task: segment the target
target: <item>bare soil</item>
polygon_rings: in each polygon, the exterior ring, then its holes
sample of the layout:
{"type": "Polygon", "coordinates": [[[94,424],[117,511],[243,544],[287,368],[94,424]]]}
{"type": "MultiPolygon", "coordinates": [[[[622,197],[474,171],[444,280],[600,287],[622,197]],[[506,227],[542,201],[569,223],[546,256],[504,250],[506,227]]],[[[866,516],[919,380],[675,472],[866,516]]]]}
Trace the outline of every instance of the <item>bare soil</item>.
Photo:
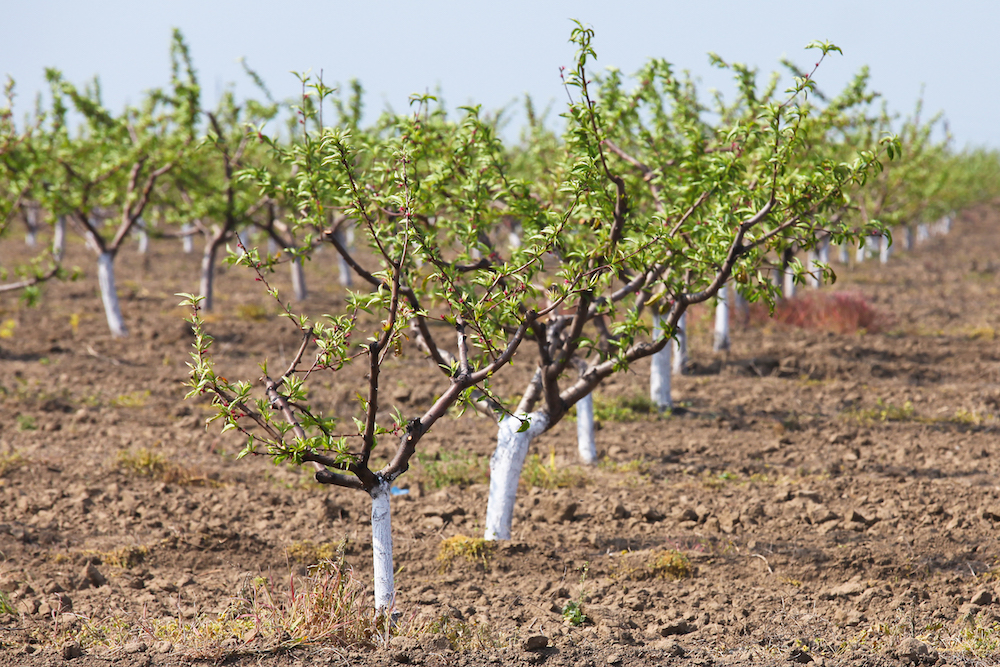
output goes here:
{"type": "MultiPolygon", "coordinates": [[[[838,269],[836,289],[860,292],[890,322],[885,332],[841,335],[776,326],[735,326],[731,353],[711,353],[707,310],[692,313],[692,374],[674,379],[674,398],[682,408],[671,418],[606,409],[598,432],[601,466],[575,467],[575,423],[567,419],[535,443],[535,487],[523,479],[512,539],[482,559],[439,561],[442,540],[458,535],[481,536],[487,492],[483,470],[494,445],[495,427],[487,417],[469,414],[440,422],[423,441],[422,457],[398,483],[407,493],[393,499],[393,528],[401,625],[410,633],[382,647],[270,649],[280,638],[166,640],[154,630],[171,619],[198,626],[226,611],[253,575],[270,577],[277,595],[287,593],[290,574],[302,578],[314,556],[339,549],[361,583],[371,581],[369,506],[364,494],[311,484],[308,473],[274,466],[262,457],[235,461],[240,442],[205,426],[206,404],[183,399],[191,337],[175,292],[195,291],[198,255],[179,255],[176,241],[153,241],[146,259],[127,249],[119,259],[119,285],[130,338],[116,341],[107,334],[92,259],[81,245],[70,245],[70,259],[85,270],[81,281],[47,286],[40,308],[27,308],[7,294],[0,301],[0,589],[16,612],[0,614],[0,664],[171,665],[194,660],[273,664],[572,665],[698,665],[814,663],[818,665],[995,664],[1000,658],[1000,498],[997,430],[1000,407],[1000,309],[1000,214],[984,208],[961,215],[950,232],[879,265],[877,259],[838,269]],[[651,566],[670,550],[686,576],[671,579],[651,566]],[[561,613],[568,602],[577,603],[587,620],[576,627],[561,613]],[[76,636],[83,655],[65,659],[63,648],[76,636]],[[441,468],[455,458],[466,472],[445,477],[441,468]]],[[[286,360],[298,344],[296,332],[241,269],[226,269],[219,279],[218,312],[209,317],[221,374],[254,379],[259,359],[286,360]]],[[[407,417],[421,413],[445,383],[415,349],[405,349],[382,381],[407,417]]],[[[335,279],[332,253],[322,252],[306,267],[312,293],[304,309],[316,314],[342,309],[344,293],[335,279]]],[[[620,406],[648,391],[648,364],[639,364],[599,389],[598,406],[620,406]]],[[[364,371],[351,368],[316,391],[334,410],[348,416],[364,371]]],[[[25,251],[16,238],[0,246],[4,264],[25,251]]],[[[529,367],[499,385],[501,395],[514,395],[529,367]]]]}

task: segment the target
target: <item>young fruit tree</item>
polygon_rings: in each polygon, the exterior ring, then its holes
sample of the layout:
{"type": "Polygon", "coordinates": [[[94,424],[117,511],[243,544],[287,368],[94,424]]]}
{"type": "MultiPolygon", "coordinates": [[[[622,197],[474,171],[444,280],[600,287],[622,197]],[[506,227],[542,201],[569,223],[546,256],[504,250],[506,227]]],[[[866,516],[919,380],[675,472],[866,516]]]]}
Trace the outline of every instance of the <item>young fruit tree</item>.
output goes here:
{"type": "MultiPolygon", "coordinates": [[[[851,160],[835,160],[812,140],[831,128],[830,116],[817,112],[810,96],[813,72],[797,78],[783,96],[776,93],[776,77],[762,90],[757,87],[753,70],[713,57],[715,64],[733,70],[741,93],[733,105],[718,107],[716,124],[708,123],[691,81],[677,74],[666,61],[653,60],[637,74],[638,87],[626,92],[622,76],[615,70],[596,78],[587,69],[593,58],[592,31],[578,24],[571,37],[579,48],[575,67],[565,75],[571,101],[565,114],[568,124],[559,161],[539,160],[524,181],[553,223],[540,227],[525,219],[523,246],[510,257],[514,266],[527,257],[545,257],[534,273],[525,273],[524,309],[548,313],[530,323],[528,335],[538,368],[513,413],[500,417],[496,451],[492,458],[485,536],[489,539],[509,539],[520,472],[531,442],[558,422],[606,378],[666,349],[689,305],[717,298],[732,278],[745,298],[772,302],[779,294],[768,277],[772,258],[793,245],[810,249],[821,235],[842,242],[860,234],[838,222],[838,213],[852,205],[846,193],[879,171],[882,151],[893,157],[898,149],[892,137],[850,147],[851,160]],[[644,312],[650,310],[656,318],[653,336],[644,312]]],[[[815,43],[823,59],[838,47],[815,43]]],[[[669,364],[657,361],[661,390],[669,364]]],[[[831,276],[828,266],[816,266],[823,277],[831,276]]],[[[881,227],[874,220],[866,230],[881,227]]],[[[523,156],[518,164],[533,164],[523,156]]],[[[520,149],[530,155],[533,145],[520,149]]]]}
{"type": "Polygon", "coordinates": [[[241,171],[266,159],[265,148],[246,129],[247,124],[256,125],[266,123],[277,115],[278,105],[272,102],[261,103],[253,99],[245,99],[239,104],[231,91],[225,91],[215,110],[203,112],[208,121],[208,134],[191,155],[169,175],[171,189],[179,195],[177,201],[171,202],[170,211],[182,229],[184,224],[192,224],[204,238],[199,281],[199,294],[203,297],[201,308],[208,312],[214,309],[214,282],[219,251],[234,240],[238,232],[251,226],[255,217],[262,217],[269,202],[267,198],[260,195],[252,184],[237,178],[241,171]]]}
{"type": "MultiPolygon", "coordinates": [[[[640,88],[626,94],[616,72],[596,85],[588,79],[592,32],[580,26],[572,33],[580,54],[566,84],[576,97],[567,110],[568,130],[562,143],[545,140],[508,150],[474,106],[457,122],[449,121],[430,96],[415,97],[413,115],[385,116],[371,130],[325,126],[320,113],[333,90],[311,80],[298,112],[301,130],[286,141],[255,134],[271,148],[275,165],[249,169],[241,175],[260,184],[262,194],[289,207],[287,226],[299,239],[303,259],[321,242],[330,244],[359,279],[341,314],[316,316],[295,312],[267,282],[276,260],[245,246],[230,259],[248,267],[282,305],[300,343],[292,361],[275,376],[264,363],[258,381],[227,379],[211,358],[211,338],[198,312],[199,297],[185,294],[196,336],[190,395],[209,395],[225,431],[237,431],[246,443],[241,453],[314,468],[318,482],[365,491],[371,498],[376,607],[389,610],[394,596],[390,509],[390,484],[405,472],[422,436],[454,406],[483,406],[499,422],[485,532],[489,539],[509,539],[518,479],[530,442],[557,423],[609,375],[666,347],[688,305],[709,300],[734,276],[748,298],[773,300],[776,291],[763,272],[768,256],[792,242],[806,247],[820,230],[842,241],[858,233],[829,222],[829,213],[849,206],[843,191],[879,169],[877,147],[865,147],[851,163],[821,160],[800,139],[814,119],[806,102],[812,79],[799,79],[783,99],[776,99],[773,86],[759,93],[748,70],[735,66],[744,91],[719,128],[704,123],[690,82],[676,77],[668,64],[655,60],[642,72],[640,88]],[[409,337],[447,378],[447,387],[424,414],[406,416],[397,405],[390,413],[381,387],[392,377],[391,356],[400,352],[409,337]],[[355,364],[365,367],[365,387],[351,415],[330,414],[318,403],[320,379],[348,384],[355,364]],[[491,380],[507,370],[520,350],[519,363],[534,355],[536,370],[515,406],[507,406],[491,389],[491,380]],[[357,249],[347,249],[337,231],[348,220],[358,229],[357,249]],[[645,310],[660,311],[660,334],[650,338],[645,310]],[[380,461],[372,453],[388,439],[396,444],[380,461]],[[511,228],[521,230],[520,243],[508,243],[511,228]]],[[[817,45],[824,55],[837,47],[817,45]]]]}
{"type": "MultiPolygon", "coordinates": [[[[228,380],[214,365],[208,328],[199,315],[201,296],[184,295],[186,304],[196,310],[192,321],[196,337],[190,395],[210,395],[225,431],[237,431],[246,441],[240,456],[265,455],[277,463],[311,466],[319,483],[363,491],[371,497],[376,609],[390,610],[394,597],[390,503],[391,483],[405,472],[422,436],[453,407],[477,401],[503,411],[490,389],[490,379],[508,365],[533,324],[548,313],[525,309],[521,301],[528,288],[523,276],[537,274],[542,254],[522,254],[518,264],[499,261],[483,231],[499,228],[503,215],[513,214],[537,228],[554,227],[566,221],[553,218],[522,183],[509,176],[505,151],[490,125],[472,108],[458,124],[428,109],[428,99],[418,100],[414,115],[384,117],[373,132],[324,126],[318,112],[333,92],[320,82],[308,82],[310,103],[299,108],[302,130],[288,142],[255,133],[273,152],[274,166],[246,170],[241,177],[260,183],[263,195],[290,205],[289,230],[304,239],[304,253],[320,241],[332,245],[357,276],[358,289],[347,294],[343,313],[317,317],[293,311],[267,280],[278,259],[243,245],[229,259],[250,268],[283,309],[299,340],[297,352],[287,367],[274,374],[265,362],[257,382],[228,380]],[[391,358],[400,353],[409,333],[447,375],[448,386],[423,414],[405,415],[380,389],[393,380],[391,358]],[[363,365],[365,386],[351,415],[330,414],[317,402],[323,382],[349,385],[358,381],[350,373],[354,365],[363,365]],[[358,249],[350,252],[336,232],[347,218],[356,222],[358,249]]],[[[428,383],[439,377],[437,369],[428,367],[428,383]]]]}
{"type": "MultiPolygon", "coordinates": [[[[45,118],[42,114],[27,118],[19,128],[14,115],[14,81],[8,78],[4,91],[4,99],[0,106],[0,236],[7,232],[15,217],[22,214],[29,229],[29,238],[35,238],[43,210],[39,200],[44,193],[45,158],[39,149],[44,142],[41,126],[45,118]]],[[[29,260],[13,266],[0,268],[0,292],[23,291],[22,299],[28,303],[36,302],[39,295],[39,285],[52,278],[64,278],[68,274],[61,267],[61,256],[53,249],[46,249],[29,260]]]]}
{"type": "Polygon", "coordinates": [[[98,82],[81,89],[64,80],[60,71],[49,69],[46,73],[53,94],[53,105],[45,132],[47,142],[45,158],[48,168],[44,204],[59,216],[65,215],[97,256],[98,278],[107,321],[113,337],[125,337],[127,330],[121,311],[115,279],[114,260],[130,233],[138,226],[146,209],[154,200],[159,179],[179,164],[194,138],[198,113],[198,88],[186,45],[175,30],[171,49],[172,77],[170,90],[150,90],[140,108],[128,108],[116,116],[103,106],[98,82]],[[82,117],[81,127],[73,129],[68,120],[71,109],[82,117]],[[114,221],[109,236],[103,232],[104,220],[114,221]]]}

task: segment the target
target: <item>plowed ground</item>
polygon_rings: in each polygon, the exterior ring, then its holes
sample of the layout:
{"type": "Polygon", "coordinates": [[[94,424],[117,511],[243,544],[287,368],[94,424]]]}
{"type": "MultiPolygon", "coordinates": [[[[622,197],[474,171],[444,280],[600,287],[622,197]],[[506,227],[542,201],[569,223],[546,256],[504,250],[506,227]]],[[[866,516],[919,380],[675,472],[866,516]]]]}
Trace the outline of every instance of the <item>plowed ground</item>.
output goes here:
{"type": "MultiPolygon", "coordinates": [[[[384,647],[340,649],[323,644],[273,651],[286,637],[209,636],[205,625],[248,594],[248,580],[266,576],[276,601],[289,594],[290,574],[301,584],[318,557],[341,555],[362,584],[372,581],[369,505],[364,494],[314,485],[306,472],[272,466],[264,457],[234,460],[241,443],[205,424],[206,404],[183,399],[191,337],[174,293],[196,290],[198,256],[178,254],[176,241],[154,241],[144,261],[129,248],[119,259],[119,284],[131,337],[116,341],[107,335],[91,257],[78,244],[69,253],[86,275],[78,282],[49,285],[40,307],[31,309],[3,294],[0,308],[0,587],[11,612],[0,615],[0,664],[62,663],[61,647],[76,636],[84,652],[73,664],[169,665],[199,659],[276,664],[382,664],[464,665],[543,663],[554,665],[873,664],[924,663],[993,664],[1000,659],[1000,506],[998,426],[1000,407],[1000,309],[1000,214],[984,208],[960,215],[952,231],[880,265],[877,260],[841,267],[836,289],[861,293],[889,322],[882,333],[836,334],[766,325],[735,325],[731,353],[710,352],[707,309],[691,313],[692,373],[673,380],[679,414],[664,419],[643,412],[649,364],[613,378],[598,391],[600,466],[576,467],[575,423],[567,419],[534,443],[533,477],[522,480],[512,540],[482,558],[438,560],[442,541],[459,534],[481,536],[495,427],[489,418],[471,413],[438,422],[392,501],[399,611],[409,634],[384,647]],[[569,601],[578,604],[587,621],[573,626],[561,613],[569,601]],[[652,567],[665,552],[673,556],[677,580],[652,567]],[[201,635],[166,633],[169,622],[203,627],[201,635]],[[548,637],[548,648],[529,652],[523,642],[534,634],[548,637]]],[[[208,318],[222,375],[254,379],[263,356],[278,364],[294,353],[299,338],[250,276],[231,268],[220,275],[218,311],[208,318]]],[[[412,346],[387,369],[382,384],[407,417],[421,413],[445,384],[442,376],[412,346]]],[[[312,293],[304,308],[315,314],[341,309],[344,295],[326,251],[306,267],[312,293]]],[[[348,416],[363,380],[361,368],[347,370],[316,390],[332,410],[348,416]]],[[[497,390],[512,397],[531,369],[524,363],[497,390]]],[[[3,264],[25,252],[19,239],[0,245],[3,264]]]]}

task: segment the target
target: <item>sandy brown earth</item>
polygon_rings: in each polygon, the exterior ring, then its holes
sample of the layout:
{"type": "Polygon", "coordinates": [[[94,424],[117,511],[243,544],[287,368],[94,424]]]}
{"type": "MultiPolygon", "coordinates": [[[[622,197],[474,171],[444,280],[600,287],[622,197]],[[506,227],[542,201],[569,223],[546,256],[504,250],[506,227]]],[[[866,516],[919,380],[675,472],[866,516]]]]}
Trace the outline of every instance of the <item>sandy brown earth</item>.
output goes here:
{"type": "MultiPolygon", "coordinates": [[[[643,413],[648,364],[606,383],[599,392],[601,466],[589,469],[574,466],[575,426],[569,419],[536,442],[531,478],[523,478],[512,540],[476,557],[438,560],[443,539],[481,535],[495,428],[487,417],[470,414],[441,422],[423,442],[421,458],[398,483],[409,492],[393,500],[400,634],[384,646],[315,644],[292,649],[293,636],[247,630],[269,604],[288,604],[291,584],[302,602],[313,563],[323,557],[341,559],[361,585],[371,582],[371,542],[365,495],[313,484],[307,474],[256,459],[235,461],[239,442],[204,426],[205,404],[182,400],[191,340],[174,292],[193,291],[198,257],[175,254],[177,242],[155,241],[145,262],[129,250],[120,258],[119,281],[131,337],[123,342],[107,336],[91,259],[80,244],[69,249],[87,275],[78,282],[49,285],[40,308],[28,309],[6,294],[0,302],[0,529],[0,654],[1,664],[170,665],[196,660],[273,664],[571,665],[884,664],[995,664],[1000,658],[1000,583],[998,579],[1000,357],[995,333],[1000,326],[1000,214],[984,208],[962,215],[951,232],[881,265],[874,261],[839,269],[838,289],[862,293],[888,322],[885,332],[841,335],[768,325],[735,327],[732,352],[724,356],[709,352],[707,311],[692,313],[693,374],[674,379],[679,415],[662,419],[643,413]],[[573,602],[587,619],[574,626],[562,612],[573,602]]],[[[221,374],[252,379],[261,356],[280,361],[293,352],[298,338],[247,276],[231,268],[220,277],[219,311],[210,317],[221,374]]],[[[428,363],[409,348],[382,380],[405,413],[419,414],[444,384],[428,363]]],[[[310,312],[334,312],[344,300],[326,253],[309,264],[310,312]]],[[[362,372],[351,370],[316,391],[335,410],[347,416],[362,372]]],[[[0,245],[0,263],[24,252],[16,239],[0,245]]],[[[512,396],[518,384],[507,380],[498,390],[512,396]]]]}

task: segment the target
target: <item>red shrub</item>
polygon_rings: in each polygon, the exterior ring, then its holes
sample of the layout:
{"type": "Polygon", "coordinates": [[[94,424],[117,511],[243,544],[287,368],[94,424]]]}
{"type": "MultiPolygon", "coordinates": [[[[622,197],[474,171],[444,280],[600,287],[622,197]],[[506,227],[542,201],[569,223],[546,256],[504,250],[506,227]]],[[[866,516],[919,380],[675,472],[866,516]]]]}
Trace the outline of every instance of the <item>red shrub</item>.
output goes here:
{"type": "Polygon", "coordinates": [[[761,325],[770,320],[796,327],[841,334],[852,333],[862,330],[869,333],[877,333],[886,329],[889,323],[888,317],[876,310],[859,292],[839,292],[827,293],[813,292],[777,303],[772,318],[765,304],[753,304],[750,313],[750,324],[761,325]]]}

